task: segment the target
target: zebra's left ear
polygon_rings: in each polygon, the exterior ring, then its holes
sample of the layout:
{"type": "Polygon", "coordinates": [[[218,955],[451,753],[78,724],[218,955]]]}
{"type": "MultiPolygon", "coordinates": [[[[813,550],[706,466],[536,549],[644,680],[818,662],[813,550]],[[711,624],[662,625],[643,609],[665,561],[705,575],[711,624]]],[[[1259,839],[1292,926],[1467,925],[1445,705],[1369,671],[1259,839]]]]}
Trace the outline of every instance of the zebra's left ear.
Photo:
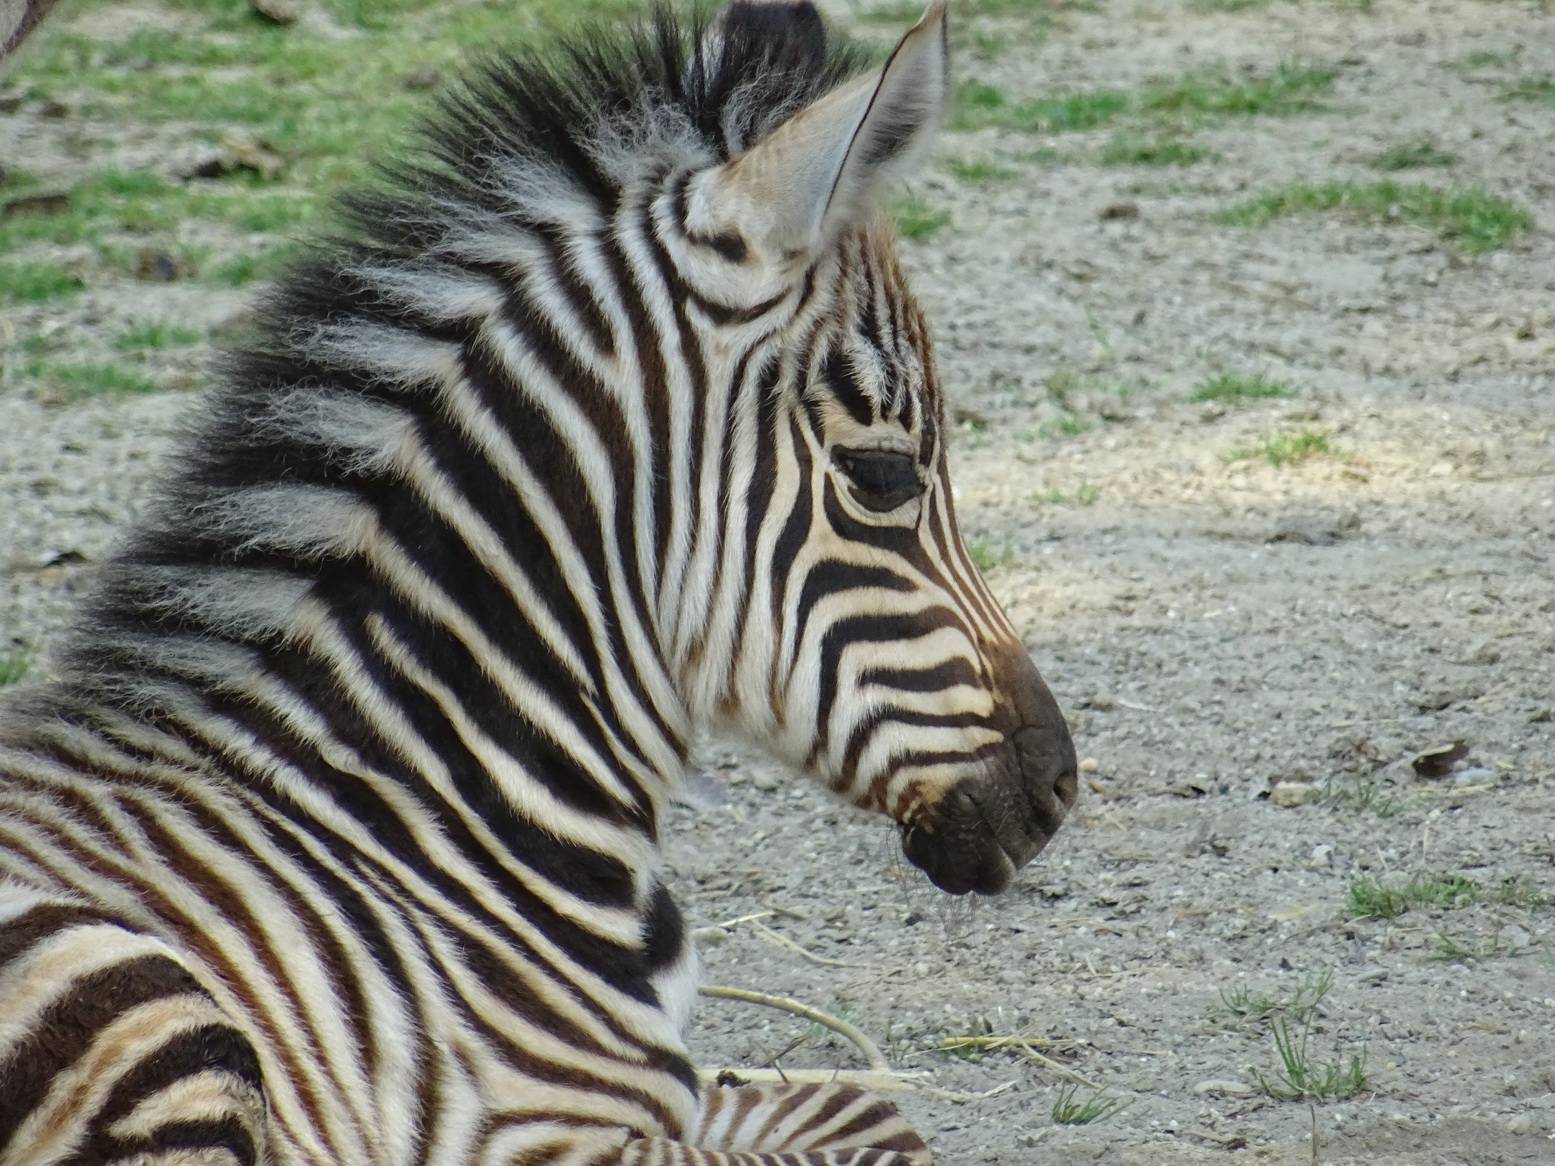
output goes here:
{"type": "Polygon", "coordinates": [[[843,86],[794,115],[741,156],[709,173],[694,211],[712,229],[735,227],[770,259],[791,260],[813,255],[842,229],[861,220],[873,206],[883,186],[900,173],[939,126],[947,102],[948,68],[945,0],[930,0],[923,17],[901,40],[879,73],[843,86]]]}

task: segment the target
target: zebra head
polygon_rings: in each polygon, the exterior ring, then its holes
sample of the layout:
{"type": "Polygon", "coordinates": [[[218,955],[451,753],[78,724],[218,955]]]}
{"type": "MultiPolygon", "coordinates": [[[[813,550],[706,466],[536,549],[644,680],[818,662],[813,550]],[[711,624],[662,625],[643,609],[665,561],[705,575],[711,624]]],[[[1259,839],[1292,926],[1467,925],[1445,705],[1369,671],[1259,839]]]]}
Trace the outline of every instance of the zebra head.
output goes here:
{"type": "MultiPolygon", "coordinates": [[[[703,502],[715,523],[708,602],[698,602],[692,571],[664,598],[679,626],[677,664],[700,710],[864,808],[888,814],[900,825],[906,856],[947,892],[999,892],[1054,834],[1077,793],[1075,753],[1063,715],[970,556],[957,526],[949,474],[943,390],[924,318],[903,277],[877,196],[931,137],[947,99],[945,5],[936,0],[882,67],[809,101],[720,163],[678,177],[663,196],[655,227],[677,262],[712,374],[713,394],[729,401],[723,494],[703,502]]],[[[812,8],[740,4],[725,14],[723,36],[782,35],[790,44],[820,30],[812,8]]]]}

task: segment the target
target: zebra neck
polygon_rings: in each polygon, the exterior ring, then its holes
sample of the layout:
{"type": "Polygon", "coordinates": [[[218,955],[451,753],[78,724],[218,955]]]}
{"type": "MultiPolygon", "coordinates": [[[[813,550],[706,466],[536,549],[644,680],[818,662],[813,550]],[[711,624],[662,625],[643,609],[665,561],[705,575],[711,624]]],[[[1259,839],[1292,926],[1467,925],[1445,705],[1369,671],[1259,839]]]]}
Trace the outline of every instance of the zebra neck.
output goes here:
{"type": "Polygon", "coordinates": [[[364,841],[394,837],[398,846],[425,846],[410,824],[427,820],[468,862],[495,853],[554,869],[550,877],[598,884],[607,898],[629,883],[638,902],[654,865],[659,814],[686,766],[685,712],[664,697],[668,681],[623,662],[610,632],[565,585],[568,577],[535,569],[552,551],[524,538],[522,514],[506,517],[500,538],[482,540],[449,515],[457,508],[445,497],[441,510],[403,482],[386,480],[345,490],[266,485],[185,505],[197,517],[178,531],[164,508],[122,555],[105,565],[103,590],[66,654],[55,702],[73,725],[100,725],[102,741],[184,764],[193,757],[208,776],[364,841]],[[284,543],[283,514],[294,529],[335,540],[328,555],[284,543]],[[213,530],[210,513],[244,513],[246,524],[213,530]],[[244,548],[262,527],[269,532],[262,552],[244,548]]]}

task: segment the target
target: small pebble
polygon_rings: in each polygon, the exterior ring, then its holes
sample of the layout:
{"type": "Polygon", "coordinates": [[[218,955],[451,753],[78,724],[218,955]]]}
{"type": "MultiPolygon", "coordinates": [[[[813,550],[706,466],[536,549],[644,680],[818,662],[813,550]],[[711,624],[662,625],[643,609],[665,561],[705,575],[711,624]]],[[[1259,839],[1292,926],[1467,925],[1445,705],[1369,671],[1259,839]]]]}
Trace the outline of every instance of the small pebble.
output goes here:
{"type": "Polygon", "coordinates": [[[1507,1130],[1514,1135],[1520,1135],[1532,1132],[1533,1122],[1531,1115],[1523,1112],[1512,1117],[1507,1123],[1507,1130]]]}
{"type": "Polygon", "coordinates": [[[1299,806],[1315,800],[1319,792],[1316,784],[1301,782],[1279,782],[1273,786],[1270,795],[1272,801],[1278,806],[1289,808],[1299,806]]]}
{"type": "Polygon", "coordinates": [[[1095,758],[1087,757],[1079,761],[1078,766],[1079,771],[1083,773],[1094,773],[1100,770],[1099,762],[1095,758]]]}

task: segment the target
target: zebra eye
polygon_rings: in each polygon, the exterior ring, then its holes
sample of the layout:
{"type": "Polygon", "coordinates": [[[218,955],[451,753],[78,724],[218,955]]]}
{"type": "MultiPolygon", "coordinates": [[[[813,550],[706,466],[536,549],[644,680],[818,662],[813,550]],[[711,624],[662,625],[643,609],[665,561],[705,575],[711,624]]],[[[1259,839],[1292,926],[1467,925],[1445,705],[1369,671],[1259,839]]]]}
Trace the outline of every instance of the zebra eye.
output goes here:
{"type": "Polygon", "coordinates": [[[834,455],[835,461],[852,482],[854,498],[868,509],[881,513],[892,511],[923,492],[924,487],[918,476],[915,458],[910,454],[885,450],[858,450],[838,449],[834,455]]]}

